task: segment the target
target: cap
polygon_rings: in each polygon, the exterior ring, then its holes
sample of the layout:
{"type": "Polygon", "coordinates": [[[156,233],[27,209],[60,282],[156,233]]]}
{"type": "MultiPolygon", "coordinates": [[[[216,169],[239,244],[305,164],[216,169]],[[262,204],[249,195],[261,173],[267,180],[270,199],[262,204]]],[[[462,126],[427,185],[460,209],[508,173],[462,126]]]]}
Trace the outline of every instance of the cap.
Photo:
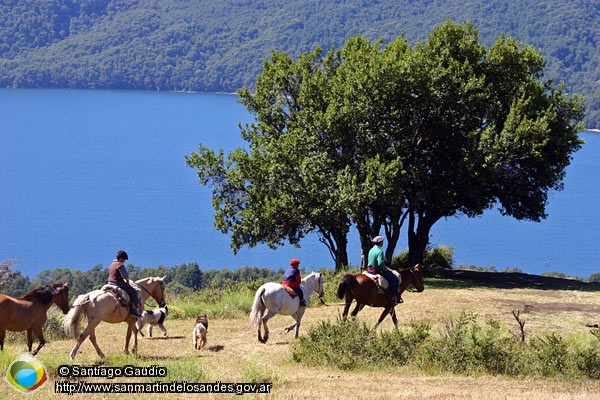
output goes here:
{"type": "Polygon", "coordinates": [[[384,241],[384,238],[381,236],[377,236],[372,239],[373,244],[374,243],[380,243],[384,241]]]}
{"type": "Polygon", "coordinates": [[[291,259],[290,261],[290,265],[298,265],[300,264],[300,260],[296,259],[291,259]]]}

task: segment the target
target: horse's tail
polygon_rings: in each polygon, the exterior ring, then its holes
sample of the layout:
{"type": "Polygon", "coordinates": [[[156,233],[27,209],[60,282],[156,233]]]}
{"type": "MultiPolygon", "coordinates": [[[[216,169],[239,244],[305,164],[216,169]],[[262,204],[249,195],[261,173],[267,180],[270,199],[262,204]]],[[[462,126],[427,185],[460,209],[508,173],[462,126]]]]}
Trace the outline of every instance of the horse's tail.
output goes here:
{"type": "Polygon", "coordinates": [[[89,294],[85,294],[83,295],[79,295],[74,302],[72,307],[63,320],[63,328],[66,334],[76,339],[78,338],[79,334],[79,323],[83,314],[85,306],[85,302],[89,301],[89,294]]]}
{"type": "Polygon", "coordinates": [[[263,301],[262,297],[266,288],[262,285],[257,291],[254,300],[250,315],[250,320],[253,324],[256,329],[260,328],[260,323],[264,312],[266,307],[263,301]]]}
{"type": "Polygon", "coordinates": [[[351,274],[346,274],[342,279],[339,284],[337,292],[337,295],[339,299],[343,299],[347,291],[354,285],[358,283],[355,276],[351,274]]]}

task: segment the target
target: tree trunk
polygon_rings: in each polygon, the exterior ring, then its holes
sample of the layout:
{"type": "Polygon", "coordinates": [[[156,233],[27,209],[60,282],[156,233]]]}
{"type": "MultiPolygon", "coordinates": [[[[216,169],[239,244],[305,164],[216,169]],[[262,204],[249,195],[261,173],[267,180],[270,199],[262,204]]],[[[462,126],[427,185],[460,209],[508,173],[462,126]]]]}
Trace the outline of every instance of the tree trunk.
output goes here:
{"type": "Polygon", "coordinates": [[[347,233],[341,230],[329,231],[319,227],[319,232],[320,236],[319,240],[326,245],[334,261],[336,271],[340,271],[343,267],[348,266],[348,262],[347,243],[348,245],[347,233]]]}
{"type": "Polygon", "coordinates": [[[429,243],[429,237],[430,229],[438,218],[425,217],[421,211],[418,217],[418,221],[416,221],[415,211],[409,213],[408,240],[409,251],[408,258],[408,267],[411,267],[417,264],[423,264],[424,253],[429,243]],[[415,230],[415,221],[417,225],[415,230]]]}
{"type": "Polygon", "coordinates": [[[391,263],[399,240],[401,227],[403,222],[401,219],[402,213],[402,209],[397,209],[397,211],[390,215],[385,223],[384,223],[386,239],[387,239],[387,244],[384,257],[389,267],[391,267],[391,263]]]}

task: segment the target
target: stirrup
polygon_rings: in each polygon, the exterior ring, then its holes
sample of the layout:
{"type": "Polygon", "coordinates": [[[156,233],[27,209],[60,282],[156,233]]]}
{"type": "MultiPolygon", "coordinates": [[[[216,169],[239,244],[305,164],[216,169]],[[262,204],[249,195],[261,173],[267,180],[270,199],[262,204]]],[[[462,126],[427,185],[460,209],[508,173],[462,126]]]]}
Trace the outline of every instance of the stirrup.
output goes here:
{"type": "Polygon", "coordinates": [[[139,318],[140,316],[141,318],[141,316],[137,310],[138,309],[134,309],[130,308],[130,314],[139,318]]]}

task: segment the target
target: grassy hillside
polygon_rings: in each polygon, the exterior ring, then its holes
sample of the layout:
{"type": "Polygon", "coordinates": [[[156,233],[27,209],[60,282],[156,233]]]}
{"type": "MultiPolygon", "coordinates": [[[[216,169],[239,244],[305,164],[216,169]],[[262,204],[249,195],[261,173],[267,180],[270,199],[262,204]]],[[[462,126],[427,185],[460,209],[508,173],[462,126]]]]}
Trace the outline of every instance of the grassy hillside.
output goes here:
{"type": "Polygon", "coordinates": [[[548,63],[546,77],[558,81],[564,81],[568,90],[588,96],[586,127],[600,127],[600,89],[597,82],[600,74],[598,44],[599,40],[600,4],[583,0],[512,1],[506,0],[402,0],[391,2],[376,0],[291,0],[284,2],[261,0],[182,1],[170,0],[23,0],[0,2],[0,87],[52,87],[163,90],[217,91],[232,92],[243,86],[251,86],[256,75],[260,73],[262,61],[273,49],[295,55],[318,46],[327,49],[332,46],[341,46],[350,36],[359,34],[371,39],[382,38],[388,40],[403,33],[413,43],[424,38],[433,27],[448,18],[460,23],[470,20],[478,27],[483,41],[490,44],[503,32],[540,49],[548,63]]]}

